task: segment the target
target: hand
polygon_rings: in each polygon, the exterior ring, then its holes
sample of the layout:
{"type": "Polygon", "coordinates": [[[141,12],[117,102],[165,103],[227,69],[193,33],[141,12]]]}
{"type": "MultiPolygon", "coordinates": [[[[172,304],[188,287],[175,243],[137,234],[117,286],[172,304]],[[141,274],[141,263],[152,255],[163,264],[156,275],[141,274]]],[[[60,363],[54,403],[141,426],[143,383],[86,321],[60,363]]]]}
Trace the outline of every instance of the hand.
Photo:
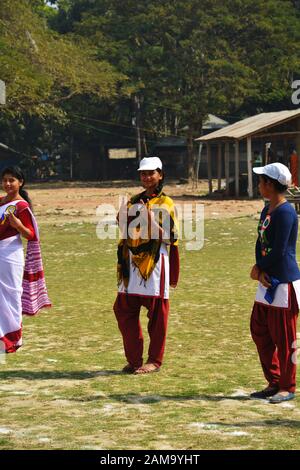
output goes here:
{"type": "Polygon", "coordinates": [[[148,234],[149,238],[161,241],[164,240],[164,232],[162,228],[160,226],[156,219],[154,211],[152,211],[141,199],[140,201],[141,206],[140,208],[141,222],[141,226],[146,227],[148,230],[148,234]]]}
{"type": "Polygon", "coordinates": [[[141,208],[139,209],[142,220],[148,224],[149,224],[149,228],[151,225],[151,223],[155,222],[155,217],[153,211],[147,206],[143,200],[140,200],[139,204],[141,204],[141,208]]]}
{"type": "Polygon", "coordinates": [[[251,279],[255,280],[259,280],[259,276],[261,271],[260,271],[259,267],[255,264],[252,268],[250,274],[251,279]]]}
{"type": "Polygon", "coordinates": [[[22,224],[20,220],[12,213],[10,213],[8,217],[9,224],[14,228],[19,231],[19,230],[22,226],[22,224]]]}
{"type": "Polygon", "coordinates": [[[271,283],[269,281],[269,277],[265,272],[261,272],[259,276],[259,281],[263,286],[267,288],[271,287],[271,283]]]}

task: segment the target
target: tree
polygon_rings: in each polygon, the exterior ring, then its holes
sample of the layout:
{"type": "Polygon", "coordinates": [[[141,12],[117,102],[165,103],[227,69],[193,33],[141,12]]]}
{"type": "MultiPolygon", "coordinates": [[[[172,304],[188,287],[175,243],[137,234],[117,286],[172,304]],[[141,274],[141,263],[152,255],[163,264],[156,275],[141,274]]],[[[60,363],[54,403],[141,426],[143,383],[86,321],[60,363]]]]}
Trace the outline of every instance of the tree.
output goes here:
{"type": "Polygon", "coordinates": [[[48,28],[46,21],[38,14],[36,10],[42,11],[42,3],[37,0],[30,2],[26,0],[3,0],[0,15],[0,63],[1,77],[7,84],[7,105],[4,111],[11,117],[19,116],[24,113],[45,117],[51,115],[62,118],[64,114],[63,106],[64,102],[74,96],[88,94],[103,99],[112,98],[117,95],[118,83],[122,78],[107,62],[94,59],[94,52],[82,38],[79,42],[72,36],[61,37],[56,33],[48,28]]]}
{"type": "Polygon", "coordinates": [[[52,116],[62,120],[80,111],[83,117],[115,121],[122,125],[131,126],[131,117],[135,113],[139,131],[140,147],[146,151],[154,138],[160,135],[177,134],[180,129],[186,129],[189,175],[192,176],[194,164],[194,138],[201,134],[203,121],[210,112],[224,116],[234,114],[240,117],[262,111],[290,106],[291,84],[293,76],[299,72],[299,14],[298,3],[292,0],[232,0],[228,2],[221,0],[146,0],[139,2],[133,0],[52,0],[58,9],[52,9],[41,0],[27,1],[3,0],[4,7],[0,14],[0,63],[2,78],[7,81],[9,105],[6,112],[12,116],[28,114],[41,117],[52,116]]]}
{"type": "MultiPolygon", "coordinates": [[[[106,61],[95,59],[95,50],[81,37],[77,38],[70,34],[63,36],[50,28],[49,24],[56,18],[57,10],[47,6],[43,0],[2,0],[0,15],[0,73],[7,86],[7,105],[1,108],[0,123],[0,140],[19,150],[22,154],[33,155],[37,146],[54,149],[63,142],[67,143],[72,140],[72,136],[77,130],[73,115],[83,108],[100,109],[119,98],[121,85],[125,78],[106,61]]],[[[82,142],[91,138],[91,133],[81,126],[77,133],[82,142]]]]}
{"type": "Polygon", "coordinates": [[[96,49],[99,60],[107,60],[128,77],[127,85],[133,100],[139,99],[141,120],[146,128],[157,134],[164,133],[167,126],[169,133],[176,132],[176,127],[187,127],[187,135],[189,162],[189,176],[192,176],[194,164],[194,138],[201,134],[202,124],[208,113],[225,115],[234,112],[242,113],[248,110],[254,112],[281,104],[289,95],[292,74],[299,69],[299,17],[292,2],[284,0],[232,0],[228,2],[221,0],[155,0],[145,0],[141,2],[130,0],[100,0],[93,2],[86,0],[58,0],[61,31],[70,31],[89,40],[96,49]]]}

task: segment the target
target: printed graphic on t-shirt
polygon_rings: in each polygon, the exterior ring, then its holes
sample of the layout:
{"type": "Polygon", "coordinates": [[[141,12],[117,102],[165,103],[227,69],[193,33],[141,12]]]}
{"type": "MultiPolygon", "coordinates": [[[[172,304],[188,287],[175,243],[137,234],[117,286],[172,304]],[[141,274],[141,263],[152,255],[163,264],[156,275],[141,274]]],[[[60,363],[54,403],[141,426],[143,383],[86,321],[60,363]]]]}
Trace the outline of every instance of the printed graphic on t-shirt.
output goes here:
{"type": "Polygon", "coordinates": [[[258,226],[258,231],[261,247],[261,252],[262,256],[266,256],[267,255],[271,252],[272,248],[270,246],[269,248],[269,243],[266,234],[266,230],[269,225],[270,225],[271,219],[271,215],[268,214],[263,221],[262,219],[261,219],[258,226]]]}

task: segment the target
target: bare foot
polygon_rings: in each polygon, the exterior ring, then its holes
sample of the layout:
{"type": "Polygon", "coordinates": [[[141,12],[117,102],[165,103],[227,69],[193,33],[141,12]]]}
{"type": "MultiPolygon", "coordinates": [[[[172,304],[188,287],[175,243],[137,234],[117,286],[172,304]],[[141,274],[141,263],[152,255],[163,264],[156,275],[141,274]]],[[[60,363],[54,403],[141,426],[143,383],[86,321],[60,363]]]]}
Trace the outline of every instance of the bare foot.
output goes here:
{"type": "Polygon", "coordinates": [[[138,368],[134,373],[136,375],[145,374],[154,372],[158,372],[160,369],[160,367],[153,363],[146,363],[146,364],[138,368]]]}
{"type": "Polygon", "coordinates": [[[279,390],[281,391],[277,392],[277,395],[283,396],[284,397],[289,395],[290,393],[290,392],[283,390],[279,390]]]}

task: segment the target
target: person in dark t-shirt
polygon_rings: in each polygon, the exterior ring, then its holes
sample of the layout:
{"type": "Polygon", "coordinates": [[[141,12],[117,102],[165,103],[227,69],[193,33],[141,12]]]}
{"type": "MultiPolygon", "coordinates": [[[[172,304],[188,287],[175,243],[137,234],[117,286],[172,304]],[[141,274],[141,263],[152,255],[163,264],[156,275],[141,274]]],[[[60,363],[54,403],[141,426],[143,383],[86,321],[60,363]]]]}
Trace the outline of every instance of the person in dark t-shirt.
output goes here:
{"type": "Polygon", "coordinates": [[[250,398],[269,398],[270,403],[280,403],[294,398],[296,386],[296,353],[297,347],[296,324],[300,301],[300,273],[296,259],[296,245],[298,229],[298,218],[295,210],[283,195],[291,181],[291,175],[289,169],[281,163],[273,163],[262,167],[252,168],[259,177],[259,191],[264,198],[269,200],[269,204],[262,210],[258,227],[258,236],[255,249],[256,263],[252,268],[250,277],[259,282],[251,318],[251,334],[256,345],[265,377],[268,383],[267,387],[261,391],[252,393],[250,398]]]}

